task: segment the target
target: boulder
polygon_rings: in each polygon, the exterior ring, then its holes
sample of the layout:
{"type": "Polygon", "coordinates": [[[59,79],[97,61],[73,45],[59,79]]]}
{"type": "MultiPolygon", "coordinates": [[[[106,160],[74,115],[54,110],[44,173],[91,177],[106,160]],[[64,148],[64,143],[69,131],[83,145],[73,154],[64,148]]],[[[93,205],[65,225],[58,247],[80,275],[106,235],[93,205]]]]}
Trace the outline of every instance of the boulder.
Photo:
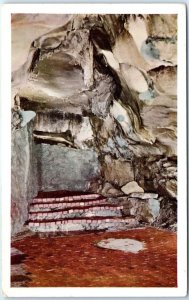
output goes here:
{"type": "Polygon", "coordinates": [[[132,215],[133,216],[140,222],[142,222],[148,224],[153,224],[159,220],[160,219],[161,209],[161,202],[162,198],[155,199],[153,198],[144,199],[140,198],[136,198],[128,196],[124,196],[122,197],[109,199],[110,202],[115,204],[119,203],[119,205],[123,206],[123,208],[122,212],[124,216],[128,216],[132,215]]]}
{"type": "Polygon", "coordinates": [[[144,192],[143,188],[140,187],[136,181],[131,181],[133,182],[130,182],[123,186],[121,189],[126,195],[128,195],[132,193],[144,193],[144,192]]]}
{"type": "Polygon", "coordinates": [[[138,201],[138,199],[130,198],[129,197],[130,207],[130,214],[136,217],[138,221],[144,222],[149,224],[153,224],[157,219],[159,217],[160,209],[160,201],[156,199],[151,199],[138,201]]]}

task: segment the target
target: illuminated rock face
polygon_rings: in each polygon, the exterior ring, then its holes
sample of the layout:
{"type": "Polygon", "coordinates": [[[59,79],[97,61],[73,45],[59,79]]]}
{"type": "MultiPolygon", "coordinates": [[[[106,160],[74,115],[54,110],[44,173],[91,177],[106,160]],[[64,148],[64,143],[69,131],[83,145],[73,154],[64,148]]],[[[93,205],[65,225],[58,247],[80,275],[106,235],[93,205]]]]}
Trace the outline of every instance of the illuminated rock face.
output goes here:
{"type": "MultiPolygon", "coordinates": [[[[23,175],[19,165],[12,164],[13,175],[12,198],[15,193],[15,176],[17,176],[17,185],[21,186],[18,197],[22,198],[28,201],[35,196],[40,189],[48,190],[52,189],[81,190],[92,192],[105,193],[107,185],[111,185],[112,193],[120,194],[123,186],[135,180],[145,192],[156,192],[165,198],[161,209],[166,208],[166,201],[174,204],[171,209],[171,214],[175,216],[176,184],[176,164],[177,92],[177,15],[78,15],[70,16],[66,15],[50,16],[45,19],[46,29],[41,25],[44,21],[43,15],[14,15],[12,24],[13,32],[13,58],[12,91],[13,116],[12,128],[15,139],[12,148],[12,155],[18,157],[22,154],[18,150],[21,145],[26,145],[29,165],[23,175]],[[23,176],[31,183],[28,167],[37,173],[32,195],[27,193],[28,186],[23,187],[23,176]],[[24,116],[28,116],[27,110],[30,116],[36,116],[31,122],[26,122],[24,116]],[[21,42],[20,35],[24,28],[28,35],[21,42]],[[65,175],[61,174],[61,167],[65,163],[67,165],[65,175]],[[16,107],[22,111],[20,123],[16,111],[16,107]],[[77,160],[79,173],[74,171],[77,160]],[[164,166],[167,162],[174,170],[164,166]],[[20,63],[21,52],[25,59],[20,63]],[[22,134],[27,131],[28,139],[22,134]],[[19,135],[20,139],[15,138],[19,135]]],[[[26,213],[27,205],[25,205],[22,220],[27,219],[26,213]]]]}

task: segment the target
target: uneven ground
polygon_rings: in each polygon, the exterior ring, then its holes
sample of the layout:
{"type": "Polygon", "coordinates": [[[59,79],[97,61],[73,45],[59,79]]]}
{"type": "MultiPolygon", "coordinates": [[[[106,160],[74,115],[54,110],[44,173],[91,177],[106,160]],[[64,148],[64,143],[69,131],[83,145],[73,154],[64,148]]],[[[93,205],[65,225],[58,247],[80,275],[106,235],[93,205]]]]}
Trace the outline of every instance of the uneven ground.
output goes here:
{"type": "MultiPolygon", "coordinates": [[[[99,232],[75,234],[71,234],[62,236],[54,235],[38,235],[26,236],[25,238],[12,242],[12,246],[22,251],[26,256],[24,263],[24,267],[27,274],[24,281],[19,283],[21,286],[34,287],[177,287],[177,255],[176,244],[177,240],[176,233],[149,227],[150,228],[141,228],[118,232],[99,232]],[[96,246],[97,243],[106,238],[126,238],[135,239],[145,243],[146,249],[140,251],[136,254],[132,253],[127,253],[117,250],[103,249],[96,246]]],[[[12,286],[17,286],[15,281],[20,279],[15,277],[12,280],[12,286]]]]}

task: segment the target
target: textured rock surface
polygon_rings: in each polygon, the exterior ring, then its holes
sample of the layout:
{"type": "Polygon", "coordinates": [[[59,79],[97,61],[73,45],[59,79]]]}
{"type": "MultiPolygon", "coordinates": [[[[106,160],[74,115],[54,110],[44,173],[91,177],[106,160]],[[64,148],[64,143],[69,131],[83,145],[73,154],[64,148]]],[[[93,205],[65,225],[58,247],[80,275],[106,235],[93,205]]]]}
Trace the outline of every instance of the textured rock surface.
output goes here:
{"type": "MultiPolygon", "coordinates": [[[[176,62],[171,55],[175,53],[171,47],[176,47],[176,17],[167,15],[165,20],[159,16],[150,16],[114,15],[94,16],[77,15],[60,30],[56,29],[36,39],[31,46],[28,61],[28,70],[21,70],[29,75],[25,85],[18,91],[21,98],[21,106],[25,109],[33,109],[38,111],[50,108],[60,109],[69,112],[77,112],[83,115],[83,111],[91,112],[99,118],[105,118],[109,113],[114,122],[121,127],[126,138],[133,140],[137,145],[129,142],[128,147],[135,155],[140,156],[151,154],[176,154],[176,108],[175,104],[176,90],[176,62]],[[158,28],[157,24],[161,24],[162,31],[164,26],[168,36],[160,35],[160,31],[154,34],[158,28]],[[144,41],[148,46],[148,54],[144,58],[141,51],[144,41]],[[141,38],[137,40],[136,32],[139,24],[141,24],[141,38]],[[161,49],[168,49],[169,49],[161,53],[161,49]],[[166,57],[168,52],[171,57],[166,57]]],[[[19,76],[14,76],[13,83],[19,76]]]]}
{"type": "Polygon", "coordinates": [[[39,190],[48,191],[59,190],[63,190],[84,191],[88,189],[90,182],[98,179],[100,175],[99,165],[96,153],[90,150],[78,150],[67,148],[62,147],[58,145],[39,144],[41,145],[37,145],[38,167],[38,174],[39,190]]]}
{"type": "Polygon", "coordinates": [[[160,211],[160,204],[158,200],[156,199],[149,199],[146,201],[141,201],[137,199],[131,198],[129,198],[130,205],[131,207],[130,212],[131,214],[136,216],[138,220],[143,222],[153,224],[156,220],[159,215],[160,211]]]}
{"type": "MultiPolygon", "coordinates": [[[[158,199],[156,194],[142,193],[134,193],[127,196],[120,196],[119,198],[113,197],[109,197],[109,202],[112,203],[118,203],[118,204],[123,206],[123,215],[125,216],[129,216],[131,215],[135,217],[139,222],[147,224],[161,224],[161,223],[165,222],[165,220],[162,222],[161,215],[161,214],[165,217],[166,214],[165,209],[166,205],[163,209],[163,206],[165,203],[162,198],[158,197],[158,199]]],[[[170,220],[173,221],[173,210],[172,212],[172,216],[170,220]]]]}
{"type": "Polygon", "coordinates": [[[12,131],[12,141],[11,170],[11,212],[12,230],[12,234],[23,230],[23,225],[28,218],[28,201],[38,194],[38,189],[36,161],[36,157],[34,154],[34,145],[32,137],[32,125],[31,123],[23,128],[12,131]]]}
{"type": "MultiPolygon", "coordinates": [[[[121,187],[131,181],[135,181],[147,192],[154,192],[163,197],[162,211],[170,210],[170,214],[176,216],[175,205],[168,204],[176,201],[177,192],[176,162],[177,138],[176,131],[177,125],[177,15],[64,15],[50,16],[17,14],[12,16],[13,46],[12,98],[14,109],[12,128],[18,129],[23,126],[23,130],[13,140],[13,154],[16,158],[12,165],[12,175],[13,195],[19,194],[17,189],[21,189],[20,193],[25,201],[21,215],[26,214],[28,194],[32,186],[30,173],[26,170],[33,170],[34,174],[33,195],[37,189],[62,189],[102,191],[106,184],[112,184],[111,194],[119,193],[121,187]],[[33,127],[27,136],[28,121],[30,116],[36,114],[33,127]],[[19,169],[17,161],[23,151],[24,158],[19,169]],[[29,153],[28,141],[34,140],[35,144],[29,153]],[[22,178],[23,183],[21,188],[17,181],[22,178]],[[16,178],[17,170],[21,175],[16,178]],[[25,29],[24,37],[20,34],[25,29]],[[22,112],[19,116],[18,111],[22,112]]],[[[20,200],[14,200],[13,207],[18,206],[20,200]]]]}
{"type": "Polygon", "coordinates": [[[142,189],[139,185],[138,185],[136,181],[132,181],[128,183],[121,188],[122,191],[127,195],[128,195],[132,193],[144,193],[143,187],[142,189]]]}
{"type": "Polygon", "coordinates": [[[13,25],[12,30],[12,46],[14,54],[12,57],[12,69],[15,70],[24,64],[27,59],[30,46],[34,39],[48,32],[65,23],[69,20],[70,16],[65,14],[61,15],[43,14],[12,14],[12,21],[13,25]]]}
{"type": "Polygon", "coordinates": [[[168,158],[164,158],[158,157],[142,159],[136,159],[134,163],[135,167],[135,178],[139,183],[145,190],[149,190],[153,192],[156,192],[161,195],[169,198],[176,199],[177,189],[176,183],[177,179],[177,158],[175,156],[168,158]]]}
{"type": "Polygon", "coordinates": [[[105,156],[105,161],[104,168],[103,166],[105,180],[117,186],[122,186],[127,183],[133,180],[134,178],[134,174],[131,162],[122,160],[120,159],[112,159],[111,156],[105,156]]]}

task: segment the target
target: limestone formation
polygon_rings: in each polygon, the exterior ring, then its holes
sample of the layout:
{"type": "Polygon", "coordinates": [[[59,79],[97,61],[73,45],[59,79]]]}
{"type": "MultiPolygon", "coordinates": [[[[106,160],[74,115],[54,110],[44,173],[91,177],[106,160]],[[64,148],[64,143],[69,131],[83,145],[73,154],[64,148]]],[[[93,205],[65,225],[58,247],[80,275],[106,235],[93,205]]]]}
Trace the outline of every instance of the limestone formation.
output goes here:
{"type": "Polygon", "coordinates": [[[19,231],[27,219],[27,204],[41,190],[55,190],[90,191],[121,195],[123,190],[125,194],[146,192],[161,195],[164,201],[160,203],[160,212],[176,216],[175,205],[170,205],[177,197],[177,45],[177,15],[118,15],[114,14],[92,15],[64,15],[12,14],[12,160],[12,182],[13,232],[19,231]],[[108,192],[107,183],[112,185],[108,192]]]}

